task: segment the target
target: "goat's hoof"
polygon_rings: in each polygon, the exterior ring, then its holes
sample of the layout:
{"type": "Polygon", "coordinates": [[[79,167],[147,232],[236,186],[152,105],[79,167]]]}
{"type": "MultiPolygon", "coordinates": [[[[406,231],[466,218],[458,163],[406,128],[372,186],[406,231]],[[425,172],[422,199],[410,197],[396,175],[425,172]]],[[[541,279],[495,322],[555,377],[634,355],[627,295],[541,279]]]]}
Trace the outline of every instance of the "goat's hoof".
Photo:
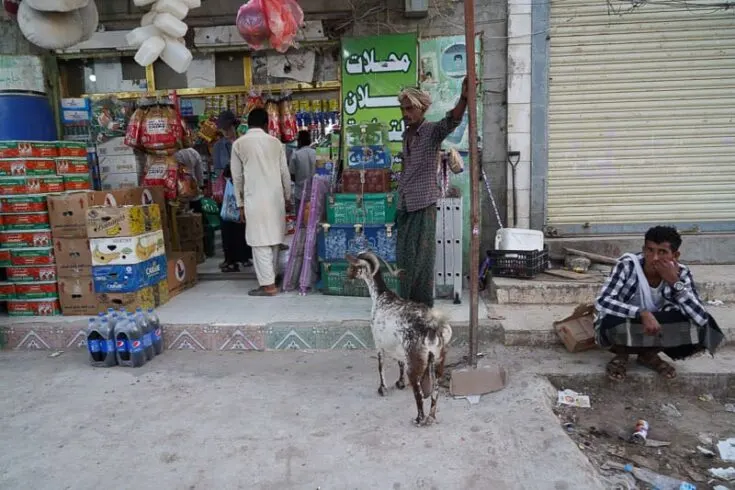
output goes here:
{"type": "Polygon", "coordinates": [[[406,385],[404,381],[400,380],[398,380],[395,384],[396,388],[400,390],[402,390],[406,388],[406,385]]]}
{"type": "Polygon", "coordinates": [[[418,416],[414,421],[414,422],[417,427],[423,425],[423,424],[425,420],[424,416],[418,416]]]}
{"type": "Polygon", "coordinates": [[[387,392],[387,388],[384,386],[380,386],[378,390],[379,395],[382,396],[386,396],[387,392]]]}
{"type": "Polygon", "coordinates": [[[436,418],[433,416],[428,416],[423,422],[423,426],[430,426],[437,422],[436,418]]]}

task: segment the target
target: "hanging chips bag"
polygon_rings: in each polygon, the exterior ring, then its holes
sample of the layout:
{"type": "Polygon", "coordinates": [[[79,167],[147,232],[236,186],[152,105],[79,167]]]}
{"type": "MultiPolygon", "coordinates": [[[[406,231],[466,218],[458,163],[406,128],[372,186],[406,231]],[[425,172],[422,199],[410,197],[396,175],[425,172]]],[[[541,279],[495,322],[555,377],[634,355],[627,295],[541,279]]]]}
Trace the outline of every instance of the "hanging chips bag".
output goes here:
{"type": "Polygon", "coordinates": [[[184,200],[190,200],[198,196],[198,187],[196,179],[190,174],[187,167],[180,164],[177,169],[177,194],[179,199],[184,200]]]}
{"type": "Polygon", "coordinates": [[[174,108],[169,106],[155,105],[148,109],[142,128],[141,135],[141,143],[144,149],[150,151],[166,150],[175,149],[180,144],[182,131],[181,122],[174,108]]]}
{"type": "Polygon", "coordinates": [[[272,136],[278,139],[281,139],[280,122],[280,116],[277,102],[273,99],[268,99],[266,103],[266,110],[268,114],[268,133],[272,136]]]}
{"type": "Polygon", "coordinates": [[[296,139],[298,130],[297,126],[296,117],[293,109],[292,100],[290,94],[286,94],[280,101],[280,124],[281,138],[283,142],[288,143],[293,141],[296,139]]]}
{"type": "Polygon", "coordinates": [[[131,117],[126,130],[124,141],[125,145],[133,148],[140,149],[141,147],[141,135],[143,123],[146,116],[146,108],[142,107],[138,107],[131,117]]]}

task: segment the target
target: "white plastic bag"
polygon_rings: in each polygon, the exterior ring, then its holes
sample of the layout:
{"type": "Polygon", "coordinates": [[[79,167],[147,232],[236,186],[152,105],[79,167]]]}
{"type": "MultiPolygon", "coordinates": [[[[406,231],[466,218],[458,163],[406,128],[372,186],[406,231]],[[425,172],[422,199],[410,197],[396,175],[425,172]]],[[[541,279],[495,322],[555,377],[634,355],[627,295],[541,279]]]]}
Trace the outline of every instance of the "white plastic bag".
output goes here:
{"type": "Polygon", "coordinates": [[[155,61],[161,54],[165,47],[165,42],[163,38],[159,36],[154,36],[149,38],[144,42],[142,44],[136,53],[134,59],[141,66],[146,67],[155,61]]]}
{"type": "Polygon", "coordinates": [[[164,33],[173,38],[181,38],[186,34],[188,27],[186,24],[169,13],[165,12],[161,13],[158,13],[155,18],[153,24],[157,27],[164,33]]]}

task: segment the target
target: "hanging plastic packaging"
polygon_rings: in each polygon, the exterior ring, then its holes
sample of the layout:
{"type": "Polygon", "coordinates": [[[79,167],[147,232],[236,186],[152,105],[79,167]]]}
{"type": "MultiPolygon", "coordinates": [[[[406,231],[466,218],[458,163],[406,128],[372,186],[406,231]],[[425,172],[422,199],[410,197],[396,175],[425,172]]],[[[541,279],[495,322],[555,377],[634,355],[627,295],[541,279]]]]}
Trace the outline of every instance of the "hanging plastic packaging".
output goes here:
{"type": "Polygon", "coordinates": [[[189,49],[181,42],[175,39],[167,38],[165,40],[165,46],[160,55],[161,60],[178,73],[185,73],[192,61],[193,56],[189,49]]]}
{"type": "Polygon", "coordinates": [[[154,19],[153,24],[161,30],[165,34],[173,38],[180,38],[184,36],[188,30],[188,26],[183,22],[167,12],[157,13],[154,19]]]}
{"type": "Polygon", "coordinates": [[[135,55],[134,60],[141,66],[146,67],[153,63],[162,53],[166,45],[165,41],[159,36],[154,36],[145,40],[141,45],[135,55]]]}
{"type": "Polygon", "coordinates": [[[250,0],[240,7],[236,19],[236,24],[238,31],[243,38],[252,49],[259,49],[263,48],[270,34],[268,23],[263,11],[262,0],[250,0]]]}
{"type": "Polygon", "coordinates": [[[169,13],[177,19],[182,21],[187,15],[190,9],[184,3],[177,0],[158,0],[153,6],[153,10],[160,13],[169,13]]]}
{"type": "Polygon", "coordinates": [[[270,32],[269,40],[272,47],[278,52],[283,53],[293,46],[299,29],[303,23],[303,12],[300,7],[295,1],[289,0],[262,0],[264,14],[267,21],[270,32]]]}

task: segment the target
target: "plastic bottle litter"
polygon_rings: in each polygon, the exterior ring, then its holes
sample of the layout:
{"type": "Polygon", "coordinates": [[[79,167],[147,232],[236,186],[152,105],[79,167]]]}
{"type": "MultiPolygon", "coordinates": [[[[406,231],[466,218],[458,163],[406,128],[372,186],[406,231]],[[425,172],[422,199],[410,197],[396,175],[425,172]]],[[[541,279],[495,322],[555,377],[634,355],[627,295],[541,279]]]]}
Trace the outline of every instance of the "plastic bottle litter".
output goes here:
{"type": "Polygon", "coordinates": [[[134,316],[137,327],[141,330],[143,337],[143,343],[147,361],[151,361],[155,356],[155,352],[153,344],[153,332],[141,308],[137,308],[134,316]]]}
{"type": "Polygon", "coordinates": [[[146,362],[146,356],[143,343],[142,334],[131,313],[126,317],[122,317],[118,322],[115,328],[116,350],[117,359],[119,365],[127,367],[138,367],[143,366],[146,362]]]}
{"type": "Polygon", "coordinates": [[[162,328],[160,324],[160,320],[151,307],[147,312],[146,316],[148,322],[152,329],[153,333],[153,342],[154,350],[156,355],[160,355],[163,350],[163,343],[162,328]]]}
{"type": "Polygon", "coordinates": [[[624,467],[625,471],[633,474],[637,480],[650,484],[657,490],[696,490],[696,486],[690,483],[674,478],[659,474],[647,469],[634,467],[635,466],[629,464],[624,467]]]}

